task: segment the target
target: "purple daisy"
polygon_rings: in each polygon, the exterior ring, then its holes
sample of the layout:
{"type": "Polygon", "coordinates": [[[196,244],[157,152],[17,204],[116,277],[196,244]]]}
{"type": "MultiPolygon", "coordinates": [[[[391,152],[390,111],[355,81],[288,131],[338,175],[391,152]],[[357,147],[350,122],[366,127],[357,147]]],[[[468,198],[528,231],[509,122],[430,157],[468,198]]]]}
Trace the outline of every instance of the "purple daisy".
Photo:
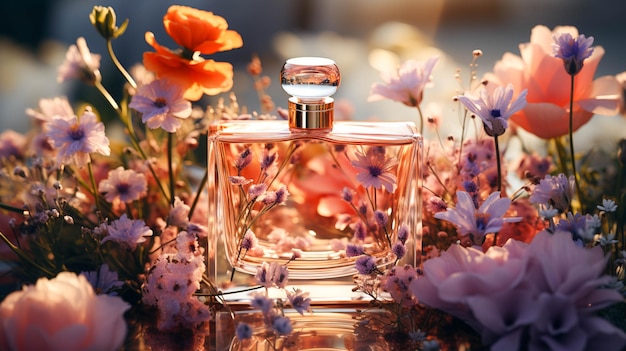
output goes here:
{"type": "Polygon", "coordinates": [[[373,147],[368,149],[366,153],[357,152],[356,155],[357,160],[352,161],[352,165],[356,168],[358,172],[356,176],[357,181],[365,187],[373,187],[377,189],[386,188],[384,189],[392,194],[395,190],[397,179],[395,174],[392,171],[398,162],[395,158],[388,157],[376,147],[373,147]]]}
{"type": "Polygon", "coordinates": [[[152,236],[153,232],[150,228],[146,226],[144,220],[133,220],[128,218],[126,214],[123,214],[119,219],[111,222],[111,224],[106,226],[106,230],[109,234],[100,242],[104,243],[108,241],[114,241],[126,246],[132,250],[136,248],[138,244],[145,242],[147,237],[152,236]]]}
{"type": "Polygon", "coordinates": [[[156,80],[146,85],[142,86],[132,98],[129,107],[134,109],[142,114],[142,121],[151,129],[161,128],[167,132],[174,133],[182,124],[182,120],[187,118],[191,115],[192,109],[191,103],[183,98],[184,92],[179,86],[165,80],[156,80]]]}
{"type": "Polygon", "coordinates": [[[125,202],[131,202],[144,196],[147,192],[147,181],[144,175],[131,169],[126,170],[121,166],[114,170],[109,171],[107,179],[101,181],[98,186],[98,191],[105,194],[105,198],[108,202],[112,203],[116,201],[125,202]]]}
{"type": "Polygon", "coordinates": [[[49,138],[53,147],[58,151],[57,156],[57,162],[59,165],[65,163],[70,162],[80,167],[85,165],[91,161],[90,154],[96,152],[106,156],[110,155],[109,139],[106,137],[104,124],[98,121],[96,116],[88,107],[80,118],[75,116],[69,117],[55,117],[49,122],[45,124],[46,134],[49,138]]]}

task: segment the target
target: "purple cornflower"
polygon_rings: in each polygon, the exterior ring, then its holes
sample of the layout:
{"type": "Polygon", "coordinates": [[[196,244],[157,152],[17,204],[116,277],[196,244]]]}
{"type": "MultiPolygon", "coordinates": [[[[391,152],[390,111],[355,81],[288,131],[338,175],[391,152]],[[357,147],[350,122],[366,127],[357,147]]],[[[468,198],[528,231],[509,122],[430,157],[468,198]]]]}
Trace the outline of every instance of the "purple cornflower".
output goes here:
{"type": "Polygon", "coordinates": [[[250,164],[252,160],[252,154],[249,148],[246,148],[239,156],[235,161],[234,167],[239,171],[241,171],[242,170],[250,164]]]}
{"type": "Polygon", "coordinates": [[[406,244],[406,242],[408,239],[409,233],[409,229],[407,225],[402,223],[398,229],[398,231],[397,236],[399,241],[403,244],[406,244]]]}
{"type": "Polygon", "coordinates": [[[50,138],[53,147],[58,151],[57,158],[57,163],[62,164],[69,161],[80,167],[84,166],[91,161],[90,154],[96,152],[106,156],[110,155],[109,141],[105,133],[105,128],[103,123],[98,121],[96,115],[92,112],[90,108],[87,108],[80,118],[75,116],[69,117],[55,117],[49,122],[45,124],[46,135],[50,138]]]}
{"type": "Polygon", "coordinates": [[[123,214],[119,219],[112,221],[110,225],[106,225],[106,231],[108,232],[108,236],[104,237],[101,242],[102,243],[109,241],[115,241],[122,245],[127,247],[131,250],[135,250],[138,244],[145,242],[147,237],[152,236],[153,232],[150,228],[146,226],[144,220],[132,220],[128,218],[126,214],[123,214]]]}
{"type": "Polygon", "coordinates": [[[167,132],[174,133],[182,124],[182,119],[186,119],[191,115],[192,109],[191,103],[183,98],[184,92],[180,86],[165,80],[156,80],[139,88],[137,92],[132,98],[129,107],[134,109],[142,114],[142,121],[148,128],[153,129],[161,128],[167,132]]]}
{"type": "Polygon", "coordinates": [[[299,288],[293,292],[287,292],[287,297],[292,307],[299,313],[303,315],[304,311],[309,311],[310,307],[311,299],[308,292],[302,292],[299,288]]]}
{"type": "Polygon", "coordinates": [[[457,203],[455,208],[450,208],[445,212],[436,213],[433,217],[450,222],[456,226],[460,235],[464,236],[469,235],[471,239],[474,243],[479,245],[484,242],[484,236],[489,233],[497,233],[506,222],[518,222],[523,219],[520,217],[503,218],[511,203],[510,198],[500,198],[500,192],[491,193],[477,210],[471,195],[463,191],[457,191],[457,203]]]}
{"type": "Polygon", "coordinates": [[[287,317],[282,316],[278,316],[273,320],[272,324],[272,328],[280,335],[287,335],[291,333],[293,329],[293,328],[291,324],[291,320],[287,317]]]}
{"type": "Polygon", "coordinates": [[[263,183],[259,183],[261,184],[255,184],[251,185],[248,189],[248,195],[250,199],[256,199],[260,196],[264,194],[267,188],[267,185],[263,183]]]}
{"type": "Polygon", "coordinates": [[[134,201],[146,195],[147,191],[147,181],[144,174],[138,173],[131,169],[126,170],[121,166],[114,170],[109,171],[107,179],[101,181],[98,186],[98,191],[101,193],[105,193],[105,200],[111,203],[118,201],[125,203],[134,201]]]}
{"type": "Polygon", "coordinates": [[[76,45],[71,45],[66,53],[65,60],[58,70],[57,82],[62,82],[71,79],[78,79],[88,84],[93,84],[102,80],[102,78],[99,69],[101,56],[98,54],[91,54],[84,37],[79,37],[77,40],[76,45]]]}
{"type": "Polygon", "coordinates": [[[264,315],[268,315],[272,309],[273,307],[273,301],[268,297],[263,294],[259,293],[254,293],[251,298],[250,305],[254,308],[259,309],[264,315]]]}
{"type": "Polygon", "coordinates": [[[352,257],[359,256],[365,253],[363,246],[359,245],[352,244],[348,244],[346,248],[346,256],[348,257],[352,257]]]}
{"type": "Polygon", "coordinates": [[[384,83],[375,83],[371,88],[368,101],[376,101],[386,99],[390,99],[404,104],[411,107],[416,107],[421,103],[423,96],[423,91],[425,87],[431,80],[431,73],[438,60],[438,56],[433,56],[424,62],[409,60],[403,63],[394,75],[386,73],[382,76],[384,83]]]}
{"type": "Polygon", "coordinates": [[[404,257],[406,253],[406,248],[402,242],[401,241],[397,241],[392,247],[392,253],[395,255],[397,259],[400,259],[404,257]]]}
{"type": "Polygon", "coordinates": [[[360,152],[355,153],[357,160],[351,162],[352,164],[357,170],[356,178],[359,183],[365,187],[373,187],[377,189],[385,188],[386,191],[392,193],[394,192],[397,180],[396,176],[393,172],[393,169],[398,163],[395,158],[387,158],[384,153],[382,153],[374,147],[372,147],[364,154],[360,152]]]}
{"type": "Polygon", "coordinates": [[[255,234],[249,228],[246,233],[245,233],[241,243],[241,248],[246,251],[251,249],[255,247],[258,243],[258,239],[257,239],[255,234]]]}
{"type": "Polygon", "coordinates": [[[555,177],[548,175],[535,186],[529,199],[531,203],[550,206],[557,210],[561,213],[565,213],[569,209],[570,203],[573,197],[575,184],[573,176],[568,177],[561,173],[555,177]]]}
{"type": "Polygon", "coordinates": [[[355,264],[357,271],[361,274],[368,275],[373,273],[377,271],[378,270],[376,264],[374,257],[370,256],[362,256],[356,259],[355,264]]]}
{"type": "Polygon", "coordinates": [[[562,59],[566,72],[571,75],[575,75],[582,70],[584,60],[590,57],[594,50],[591,46],[595,38],[591,37],[587,38],[582,34],[575,38],[569,33],[559,33],[553,35],[554,42],[552,45],[554,57],[562,59]]]}
{"type": "Polygon", "coordinates": [[[251,338],[253,334],[253,330],[251,326],[248,324],[243,322],[239,322],[236,328],[236,335],[239,340],[246,340],[251,338]]]}
{"type": "Polygon", "coordinates": [[[511,101],[514,93],[512,84],[508,84],[505,88],[500,86],[496,88],[491,95],[483,85],[480,89],[478,98],[473,98],[463,95],[457,96],[460,102],[470,111],[479,117],[483,122],[486,133],[490,136],[498,136],[504,133],[508,125],[507,121],[509,117],[522,109],[526,106],[526,101],[527,89],[523,90],[515,100],[511,101]]]}

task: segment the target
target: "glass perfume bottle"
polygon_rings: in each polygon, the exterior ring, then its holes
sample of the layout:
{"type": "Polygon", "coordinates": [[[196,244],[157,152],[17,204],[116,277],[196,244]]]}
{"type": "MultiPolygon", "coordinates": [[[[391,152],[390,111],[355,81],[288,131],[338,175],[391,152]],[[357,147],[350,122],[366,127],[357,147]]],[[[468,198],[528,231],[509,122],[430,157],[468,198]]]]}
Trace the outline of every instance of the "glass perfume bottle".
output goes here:
{"type": "Polygon", "coordinates": [[[380,266],[397,262],[391,248],[398,240],[398,235],[411,234],[408,244],[413,248],[407,257],[415,258],[415,248],[421,249],[421,237],[416,236],[420,222],[421,152],[421,138],[412,122],[379,122],[334,121],[333,101],[331,97],[339,88],[340,74],[334,61],[316,56],[288,59],[281,70],[281,86],[291,96],[288,101],[288,120],[270,120],[220,121],[213,125],[209,139],[209,156],[211,199],[213,242],[211,257],[218,283],[226,280],[245,281],[255,275],[260,264],[275,262],[288,267],[290,285],[300,281],[321,283],[344,277],[351,283],[351,276],[356,273],[355,259],[368,254],[380,266]]]}

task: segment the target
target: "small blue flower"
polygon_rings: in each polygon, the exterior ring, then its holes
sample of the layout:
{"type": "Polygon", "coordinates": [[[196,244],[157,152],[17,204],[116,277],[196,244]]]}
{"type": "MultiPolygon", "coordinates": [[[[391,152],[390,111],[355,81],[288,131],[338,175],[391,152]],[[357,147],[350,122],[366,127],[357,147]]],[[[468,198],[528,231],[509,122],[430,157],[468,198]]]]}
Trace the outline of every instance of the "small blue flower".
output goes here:
{"type": "Polygon", "coordinates": [[[595,38],[591,37],[587,38],[582,34],[575,38],[569,33],[554,34],[554,42],[552,46],[553,47],[554,57],[562,59],[563,61],[566,72],[571,75],[575,75],[582,70],[584,60],[590,57],[593,53],[593,49],[591,46],[595,38]]]}
{"type": "Polygon", "coordinates": [[[272,324],[272,328],[280,335],[287,335],[291,333],[293,329],[290,319],[286,317],[281,316],[277,316],[274,320],[272,324]]]}
{"type": "Polygon", "coordinates": [[[253,334],[253,330],[251,326],[250,325],[246,323],[241,322],[237,325],[236,330],[236,335],[239,340],[246,340],[251,338],[253,334]]]}

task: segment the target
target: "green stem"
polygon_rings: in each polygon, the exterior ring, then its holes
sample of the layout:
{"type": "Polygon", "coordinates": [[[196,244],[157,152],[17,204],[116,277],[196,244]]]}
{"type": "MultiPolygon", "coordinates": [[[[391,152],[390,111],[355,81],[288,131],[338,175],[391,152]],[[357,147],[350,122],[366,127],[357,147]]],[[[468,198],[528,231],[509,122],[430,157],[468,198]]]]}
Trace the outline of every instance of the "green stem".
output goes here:
{"type": "Polygon", "coordinates": [[[419,116],[419,128],[420,136],[423,136],[424,122],[423,118],[423,114],[421,108],[419,104],[417,104],[417,108],[419,116]]]}
{"type": "Polygon", "coordinates": [[[169,185],[170,187],[169,191],[170,197],[170,205],[174,206],[175,198],[175,178],[173,170],[173,153],[174,133],[168,133],[168,146],[167,151],[168,163],[169,185]]]}
{"type": "Polygon", "coordinates": [[[0,237],[5,243],[19,258],[37,269],[41,271],[49,277],[54,277],[55,273],[40,265],[32,259],[22,250],[10,241],[4,234],[5,233],[0,232],[0,237]]]}
{"type": "Polygon", "coordinates": [[[110,38],[106,40],[107,48],[110,57],[117,68],[131,86],[136,89],[137,85],[134,80],[131,76],[121,64],[117,58],[114,52],[112,45],[112,41],[110,38]]]}
{"type": "Polygon", "coordinates": [[[496,156],[497,170],[497,191],[500,192],[502,191],[502,182],[501,161],[501,157],[499,147],[498,135],[494,135],[495,152],[496,156]]]}
{"type": "Polygon", "coordinates": [[[95,87],[96,87],[111,106],[112,108],[118,112],[118,114],[121,114],[121,110],[119,106],[119,105],[108,91],[102,84],[99,80],[94,83],[95,87]]]}
{"type": "Polygon", "coordinates": [[[580,211],[583,212],[584,210],[582,193],[579,182],[578,178],[578,174],[576,168],[576,162],[574,149],[573,130],[573,111],[574,89],[575,75],[572,74],[571,77],[570,92],[569,113],[569,140],[572,165],[572,169],[577,193],[580,204],[580,211]]]}
{"type": "Polygon", "coordinates": [[[204,173],[204,174],[197,191],[193,202],[190,208],[189,214],[189,218],[191,218],[193,214],[199,200],[202,192],[208,180],[208,167],[204,173]]]}
{"type": "Polygon", "coordinates": [[[97,186],[91,162],[88,162],[87,165],[93,193],[95,205],[98,213],[101,213],[100,203],[98,193],[97,186]]]}

